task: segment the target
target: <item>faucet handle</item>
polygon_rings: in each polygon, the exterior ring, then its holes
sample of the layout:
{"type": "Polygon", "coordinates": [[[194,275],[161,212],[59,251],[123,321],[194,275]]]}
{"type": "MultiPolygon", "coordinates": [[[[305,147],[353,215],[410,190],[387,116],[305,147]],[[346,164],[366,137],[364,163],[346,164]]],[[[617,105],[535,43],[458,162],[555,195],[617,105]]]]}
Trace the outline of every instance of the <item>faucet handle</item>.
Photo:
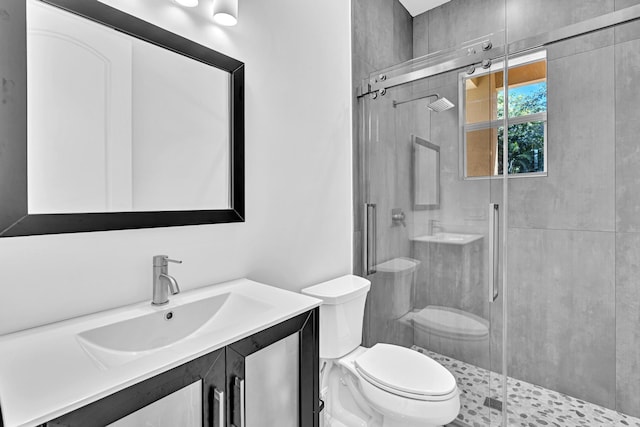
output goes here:
{"type": "Polygon", "coordinates": [[[177,260],[171,259],[166,255],[157,255],[153,257],[153,266],[155,266],[162,267],[167,266],[168,262],[171,262],[181,264],[182,262],[181,260],[177,260]]]}

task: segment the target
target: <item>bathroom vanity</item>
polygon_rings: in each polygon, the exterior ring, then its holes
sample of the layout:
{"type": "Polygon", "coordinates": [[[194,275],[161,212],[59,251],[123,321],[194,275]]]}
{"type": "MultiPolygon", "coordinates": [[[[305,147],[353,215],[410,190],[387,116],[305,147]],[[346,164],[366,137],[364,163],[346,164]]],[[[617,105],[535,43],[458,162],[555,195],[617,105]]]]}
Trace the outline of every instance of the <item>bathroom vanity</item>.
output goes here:
{"type": "Polygon", "coordinates": [[[318,308],[320,300],[244,279],[234,281],[198,289],[172,296],[167,304],[157,307],[146,302],[90,315],[0,337],[0,426],[13,427],[44,426],[138,425],[145,419],[164,418],[164,426],[173,415],[180,425],[245,427],[270,425],[318,427],[319,398],[318,391],[318,308]],[[153,415],[154,401],[160,412],[153,415]]]}

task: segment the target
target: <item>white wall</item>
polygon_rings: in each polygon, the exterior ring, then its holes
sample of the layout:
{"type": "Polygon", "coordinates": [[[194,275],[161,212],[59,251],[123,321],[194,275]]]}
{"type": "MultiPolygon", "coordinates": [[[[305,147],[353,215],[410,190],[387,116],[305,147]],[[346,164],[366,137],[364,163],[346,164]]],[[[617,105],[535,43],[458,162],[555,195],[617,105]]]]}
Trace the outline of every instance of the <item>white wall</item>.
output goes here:
{"type": "Polygon", "coordinates": [[[184,265],[170,265],[170,272],[179,280],[182,291],[244,276],[292,291],[351,271],[352,250],[350,84],[350,2],[339,0],[316,1],[308,0],[240,0],[240,20],[237,26],[229,29],[214,26],[209,19],[180,9],[168,0],[104,0],[148,20],[246,62],[246,223],[9,238],[0,239],[0,334],[18,330],[151,298],[151,256],[162,253],[184,260],[184,265]]]}

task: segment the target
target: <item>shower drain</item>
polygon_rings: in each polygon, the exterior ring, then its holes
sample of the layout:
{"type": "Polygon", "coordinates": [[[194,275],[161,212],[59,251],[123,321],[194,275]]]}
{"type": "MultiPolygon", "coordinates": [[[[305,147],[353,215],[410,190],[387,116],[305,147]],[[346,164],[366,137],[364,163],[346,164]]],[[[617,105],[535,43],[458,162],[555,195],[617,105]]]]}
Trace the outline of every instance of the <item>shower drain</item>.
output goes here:
{"type": "Polygon", "coordinates": [[[484,406],[500,411],[502,411],[502,407],[503,405],[501,401],[497,399],[489,397],[486,397],[484,402],[484,406]]]}

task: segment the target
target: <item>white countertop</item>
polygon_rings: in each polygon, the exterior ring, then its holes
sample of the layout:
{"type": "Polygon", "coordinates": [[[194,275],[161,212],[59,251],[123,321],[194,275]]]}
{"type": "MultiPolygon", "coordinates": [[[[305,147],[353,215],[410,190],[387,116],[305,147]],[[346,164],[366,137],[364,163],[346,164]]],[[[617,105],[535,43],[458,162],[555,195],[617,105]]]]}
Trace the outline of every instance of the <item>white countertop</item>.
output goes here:
{"type": "Polygon", "coordinates": [[[152,307],[149,301],[52,324],[0,337],[0,405],[5,427],[26,427],[38,425],[86,405],[127,387],[187,362],[321,305],[319,299],[262,284],[246,279],[232,281],[184,292],[170,297],[169,303],[160,307],[152,307]],[[265,302],[273,302],[273,307],[261,313],[239,314],[238,321],[230,327],[205,334],[195,333],[170,346],[146,352],[141,356],[119,366],[103,367],[87,354],[76,337],[79,333],[126,319],[148,314],[158,310],[165,310],[189,302],[231,291],[265,302]]]}

